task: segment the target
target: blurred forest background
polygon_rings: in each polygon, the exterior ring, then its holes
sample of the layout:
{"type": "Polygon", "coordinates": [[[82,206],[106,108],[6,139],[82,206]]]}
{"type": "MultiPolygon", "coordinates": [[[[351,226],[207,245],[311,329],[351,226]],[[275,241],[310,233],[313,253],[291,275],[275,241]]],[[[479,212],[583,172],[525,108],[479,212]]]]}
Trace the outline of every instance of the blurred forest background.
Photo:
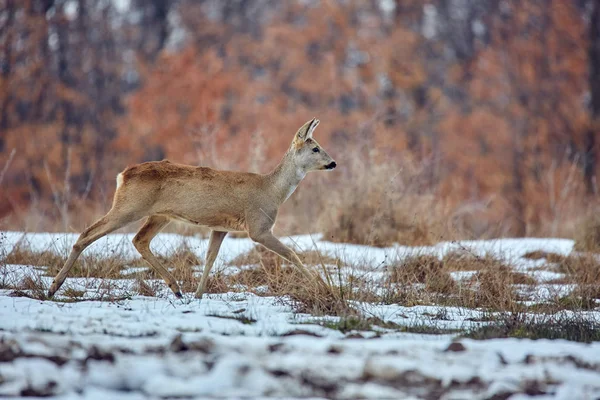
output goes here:
{"type": "Polygon", "coordinates": [[[230,0],[0,0],[0,228],[8,229],[78,231],[109,210],[117,173],[131,163],[168,158],[177,162],[266,173],[278,163],[298,127],[313,116],[323,121],[314,135],[339,164],[335,172],[309,175],[280,213],[279,233],[324,232],[329,239],[375,244],[423,244],[445,239],[511,236],[573,236],[597,212],[600,133],[600,2],[595,0],[230,0]]]}

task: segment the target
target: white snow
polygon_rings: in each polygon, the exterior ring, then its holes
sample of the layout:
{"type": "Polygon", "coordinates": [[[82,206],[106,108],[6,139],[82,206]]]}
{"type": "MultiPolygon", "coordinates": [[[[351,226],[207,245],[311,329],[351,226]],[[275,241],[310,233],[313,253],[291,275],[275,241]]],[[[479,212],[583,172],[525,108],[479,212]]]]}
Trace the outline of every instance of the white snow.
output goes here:
{"type": "MultiPolygon", "coordinates": [[[[481,326],[490,312],[453,307],[415,306],[353,302],[351,306],[366,317],[373,316],[402,327],[432,326],[448,332],[441,335],[422,335],[376,326],[372,332],[343,332],[323,326],[324,321],[337,321],[338,317],[295,314],[288,299],[265,297],[243,292],[209,294],[201,302],[190,297],[176,301],[166,288],[157,297],[129,296],[112,302],[93,300],[104,282],[97,278],[68,278],[65,286],[86,292],[81,302],[42,301],[24,297],[10,297],[11,290],[0,290],[0,396],[51,395],[64,399],[227,398],[309,397],[324,398],[424,398],[436,393],[443,398],[488,398],[510,393],[524,393],[534,386],[551,399],[598,398],[600,394],[600,343],[587,344],[563,341],[502,339],[479,341],[456,338],[452,331],[481,326]],[[454,351],[445,350],[457,339],[462,344],[454,351]]],[[[542,283],[534,288],[540,298],[567,294],[570,286],[547,283],[563,275],[538,269],[541,263],[521,258],[526,252],[538,250],[566,255],[572,251],[573,241],[553,239],[512,239],[441,243],[435,246],[415,248],[399,246],[380,248],[325,242],[318,234],[287,238],[283,241],[301,250],[319,250],[353,265],[363,279],[381,280],[387,266],[409,255],[432,254],[442,257],[450,251],[467,249],[476,254],[496,254],[542,283]]],[[[19,245],[66,254],[78,235],[0,232],[0,260],[19,245]]],[[[208,240],[162,233],[151,245],[157,253],[167,255],[184,243],[201,258],[208,240]]],[[[136,257],[129,234],[112,234],[85,250],[99,256],[117,253],[127,257],[136,257]]],[[[52,280],[38,267],[0,263],[0,282],[18,282],[26,277],[40,280],[47,287],[52,280]]],[[[219,256],[219,267],[234,271],[251,267],[224,267],[227,263],[255,246],[248,239],[226,239],[219,256]]],[[[129,294],[134,280],[114,280],[116,294],[129,294]]],[[[470,279],[471,271],[452,273],[455,280],[470,279]]],[[[124,272],[133,274],[142,271],[136,263],[124,272]]],[[[597,311],[589,311],[585,316],[597,319],[597,311]]],[[[516,394],[510,399],[526,397],[516,394]]]]}

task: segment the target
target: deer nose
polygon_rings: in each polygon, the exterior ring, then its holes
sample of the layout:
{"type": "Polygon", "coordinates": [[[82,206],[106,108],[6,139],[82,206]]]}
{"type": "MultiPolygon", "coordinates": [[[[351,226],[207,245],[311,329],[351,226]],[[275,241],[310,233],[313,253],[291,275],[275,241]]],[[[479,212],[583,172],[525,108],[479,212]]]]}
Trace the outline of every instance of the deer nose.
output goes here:
{"type": "Polygon", "coordinates": [[[327,165],[326,166],[325,168],[328,169],[334,169],[336,167],[336,163],[337,162],[333,161],[327,165]]]}

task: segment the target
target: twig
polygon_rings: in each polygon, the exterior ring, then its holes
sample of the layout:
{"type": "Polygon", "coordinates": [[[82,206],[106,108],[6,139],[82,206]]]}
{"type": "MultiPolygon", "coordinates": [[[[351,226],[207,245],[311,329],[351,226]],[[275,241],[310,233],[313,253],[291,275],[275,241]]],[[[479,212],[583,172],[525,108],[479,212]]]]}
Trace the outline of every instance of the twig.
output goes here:
{"type": "Polygon", "coordinates": [[[14,148],[13,148],[6,163],[4,167],[0,173],[0,185],[2,184],[4,177],[9,168],[16,153],[16,149],[14,148]]]}

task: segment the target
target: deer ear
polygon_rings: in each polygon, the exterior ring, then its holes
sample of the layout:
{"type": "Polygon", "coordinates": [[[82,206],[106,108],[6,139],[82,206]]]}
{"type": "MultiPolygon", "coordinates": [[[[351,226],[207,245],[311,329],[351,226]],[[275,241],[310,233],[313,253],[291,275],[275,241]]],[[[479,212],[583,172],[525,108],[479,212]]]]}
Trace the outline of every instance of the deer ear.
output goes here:
{"type": "Polygon", "coordinates": [[[297,132],[295,137],[295,141],[300,143],[304,142],[312,137],[314,131],[320,122],[318,119],[314,118],[311,120],[306,122],[297,132]]]}

